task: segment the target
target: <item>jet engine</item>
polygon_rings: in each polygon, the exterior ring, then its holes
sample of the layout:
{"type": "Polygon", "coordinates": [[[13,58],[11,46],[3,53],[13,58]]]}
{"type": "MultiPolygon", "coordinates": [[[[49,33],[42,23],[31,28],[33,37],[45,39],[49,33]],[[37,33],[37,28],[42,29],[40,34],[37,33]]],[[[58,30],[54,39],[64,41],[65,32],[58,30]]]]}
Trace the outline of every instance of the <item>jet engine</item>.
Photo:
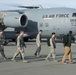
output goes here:
{"type": "Polygon", "coordinates": [[[11,15],[6,15],[8,16],[4,17],[3,22],[4,25],[8,27],[26,27],[28,22],[27,16],[22,14],[13,14],[11,15]]]}

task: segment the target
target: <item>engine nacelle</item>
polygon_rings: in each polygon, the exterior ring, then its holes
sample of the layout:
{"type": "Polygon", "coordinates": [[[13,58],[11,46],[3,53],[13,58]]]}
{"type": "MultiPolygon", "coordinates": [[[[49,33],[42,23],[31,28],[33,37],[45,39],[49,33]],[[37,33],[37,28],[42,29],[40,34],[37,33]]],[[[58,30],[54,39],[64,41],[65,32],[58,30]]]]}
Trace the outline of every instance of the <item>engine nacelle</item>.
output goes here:
{"type": "Polygon", "coordinates": [[[4,25],[8,27],[26,27],[28,22],[27,16],[22,14],[17,14],[13,15],[10,15],[6,16],[3,20],[4,25]]]}

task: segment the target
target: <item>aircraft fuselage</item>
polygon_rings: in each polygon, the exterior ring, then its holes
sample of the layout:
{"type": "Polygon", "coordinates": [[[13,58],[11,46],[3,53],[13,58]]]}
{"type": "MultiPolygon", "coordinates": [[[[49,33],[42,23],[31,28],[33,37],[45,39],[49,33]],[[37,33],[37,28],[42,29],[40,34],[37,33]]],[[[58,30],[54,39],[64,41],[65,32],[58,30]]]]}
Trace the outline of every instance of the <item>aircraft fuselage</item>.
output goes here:
{"type": "Polygon", "coordinates": [[[1,17],[4,18],[2,17],[7,16],[4,21],[6,21],[3,23],[8,24],[9,24],[10,27],[14,24],[15,31],[20,32],[18,31],[23,30],[28,34],[24,36],[27,37],[36,37],[37,34],[39,30],[43,30],[42,38],[43,36],[43,38],[47,38],[50,37],[52,32],[55,32],[57,37],[58,35],[59,37],[63,35],[69,33],[67,32],[72,31],[74,36],[75,34],[76,36],[76,9],[68,8],[50,8],[48,9],[27,9],[22,11],[22,13],[18,12],[14,11],[16,12],[5,12],[1,15],[5,14],[7,14],[1,17]],[[13,18],[17,25],[18,26],[19,23],[19,25],[20,26],[22,24],[23,26],[23,27],[17,27],[16,26],[12,19],[10,21],[9,16],[11,18],[13,18]],[[9,23],[7,23],[9,18],[10,22],[9,20],[9,23]],[[14,15],[14,18],[13,16],[11,17],[11,15],[14,15]],[[17,22],[20,21],[21,23],[20,25],[20,23],[17,22]],[[18,15],[18,14],[22,14],[23,15],[18,15]],[[24,25],[26,23],[26,24],[25,28],[24,25]],[[17,15],[15,18],[16,13],[17,15]],[[20,19],[21,17],[21,21],[20,19]],[[16,18],[16,22],[15,20],[16,18]],[[24,22],[25,20],[26,22],[24,22]],[[10,25],[11,23],[11,26],[10,25]]]}
{"type": "Polygon", "coordinates": [[[28,21],[29,19],[31,23],[30,24],[29,26],[29,20],[28,23],[27,27],[30,28],[28,27],[32,26],[31,30],[35,32],[40,31],[38,30],[43,30],[43,32],[42,37],[46,37],[44,38],[50,37],[52,32],[55,32],[57,36],[62,36],[60,35],[66,34],[70,31],[73,31],[73,35],[75,35],[76,33],[76,9],[68,8],[52,8],[48,9],[34,9],[25,11],[24,14],[28,17],[28,21]],[[35,31],[33,30],[36,29],[35,31]],[[35,25],[35,29],[34,27],[35,25]]]}

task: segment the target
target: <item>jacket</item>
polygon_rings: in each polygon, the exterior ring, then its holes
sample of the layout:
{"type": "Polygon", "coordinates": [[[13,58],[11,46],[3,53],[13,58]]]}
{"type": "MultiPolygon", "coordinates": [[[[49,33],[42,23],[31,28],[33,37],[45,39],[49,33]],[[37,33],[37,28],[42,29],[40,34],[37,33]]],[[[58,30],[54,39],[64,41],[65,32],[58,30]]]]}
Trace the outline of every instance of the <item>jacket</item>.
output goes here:
{"type": "Polygon", "coordinates": [[[70,34],[67,35],[68,40],[65,46],[71,47],[71,45],[72,35],[70,34]]]}

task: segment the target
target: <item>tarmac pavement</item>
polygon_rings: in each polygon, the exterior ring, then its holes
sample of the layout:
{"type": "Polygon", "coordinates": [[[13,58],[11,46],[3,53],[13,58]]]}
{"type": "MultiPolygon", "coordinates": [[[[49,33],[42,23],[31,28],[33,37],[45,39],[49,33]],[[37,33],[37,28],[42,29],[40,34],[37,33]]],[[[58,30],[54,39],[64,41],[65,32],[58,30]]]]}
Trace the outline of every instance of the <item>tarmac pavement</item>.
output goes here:
{"type": "MultiPolygon", "coordinates": [[[[26,59],[29,60],[29,63],[23,63],[19,56],[16,58],[17,62],[15,62],[11,61],[11,59],[14,54],[16,50],[16,45],[13,43],[9,44],[9,45],[4,47],[5,49],[5,53],[8,59],[9,60],[3,60],[2,56],[0,54],[0,75],[76,75],[76,44],[72,44],[72,47],[73,59],[75,63],[73,64],[68,64],[70,63],[66,64],[62,64],[61,61],[62,58],[64,53],[64,48],[62,43],[57,43],[56,53],[57,55],[57,60],[60,62],[55,62],[57,63],[53,62],[52,56],[50,59],[50,62],[45,61],[45,59],[47,55],[49,52],[49,48],[46,43],[47,42],[43,42],[42,45],[42,50],[40,55],[42,56],[38,57],[35,57],[34,54],[36,50],[37,47],[35,42],[27,42],[26,45],[27,43],[27,48],[25,48],[25,51],[26,59]]],[[[68,62],[68,59],[67,60],[68,62]]]]}

